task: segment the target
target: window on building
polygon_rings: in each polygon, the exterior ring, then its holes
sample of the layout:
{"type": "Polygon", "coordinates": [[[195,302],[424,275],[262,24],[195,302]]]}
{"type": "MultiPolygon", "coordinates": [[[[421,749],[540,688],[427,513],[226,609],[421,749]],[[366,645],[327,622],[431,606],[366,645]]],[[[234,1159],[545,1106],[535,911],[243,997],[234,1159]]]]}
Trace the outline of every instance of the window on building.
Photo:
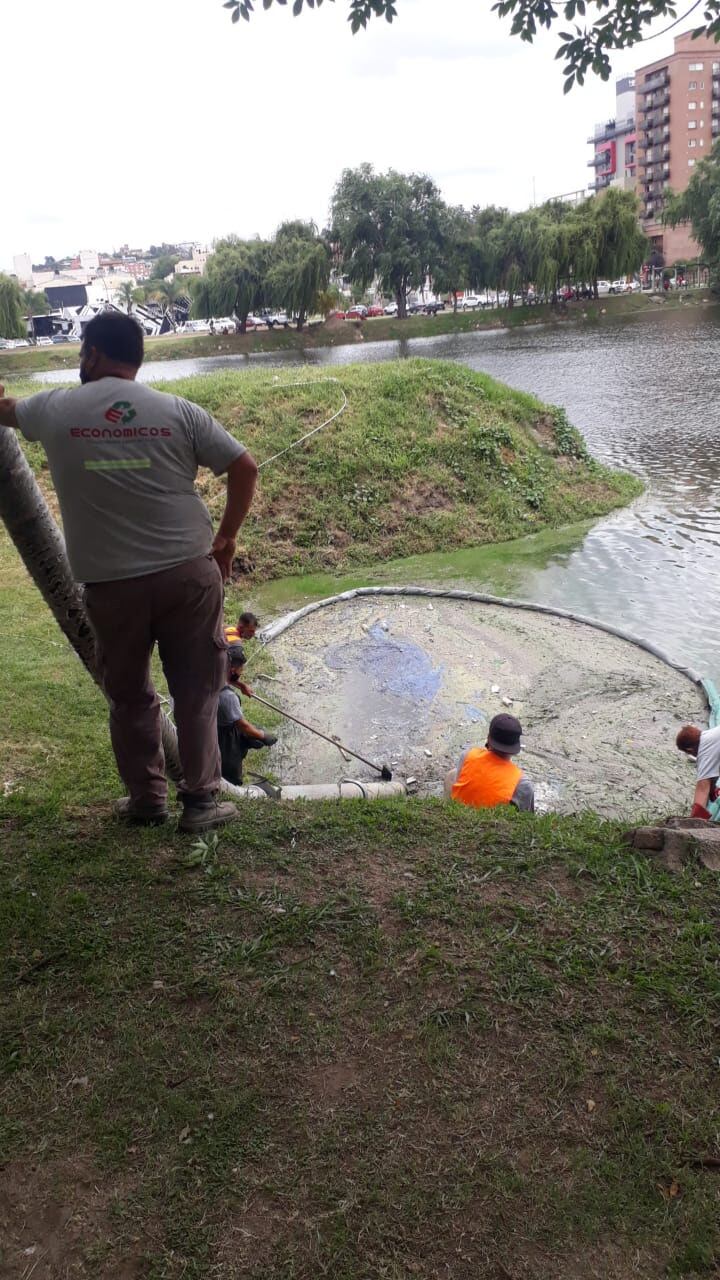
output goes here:
{"type": "Polygon", "coordinates": [[[689,64],[688,70],[692,72],[695,71],[701,71],[704,69],[704,65],[701,61],[697,63],[693,63],[689,64]]]}
{"type": "Polygon", "coordinates": [[[689,158],[688,161],[688,167],[691,167],[690,168],[694,167],[696,162],[694,158],[689,158]]]}
{"type": "Polygon", "coordinates": [[[689,91],[693,91],[697,89],[698,85],[697,86],[697,81],[690,81],[688,84],[688,89],[689,91]]]}
{"type": "Polygon", "coordinates": [[[700,138],[699,142],[699,146],[702,147],[704,147],[704,139],[700,138]]]}
{"type": "Polygon", "coordinates": [[[688,147],[691,149],[696,147],[697,143],[695,139],[689,139],[688,143],[688,147]]]}
{"type": "Polygon", "coordinates": [[[688,105],[688,110],[693,111],[697,109],[697,102],[695,101],[689,101],[687,105],[688,105]]]}
{"type": "Polygon", "coordinates": [[[717,73],[720,72],[720,62],[713,62],[712,65],[712,69],[713,73],[717,73]]]}
{"type": "Polygon", "coordinates": [[[697,121],[689,121],[688,124],[688,129],[691,130],[695,130],[697,127],[697,121]]]}

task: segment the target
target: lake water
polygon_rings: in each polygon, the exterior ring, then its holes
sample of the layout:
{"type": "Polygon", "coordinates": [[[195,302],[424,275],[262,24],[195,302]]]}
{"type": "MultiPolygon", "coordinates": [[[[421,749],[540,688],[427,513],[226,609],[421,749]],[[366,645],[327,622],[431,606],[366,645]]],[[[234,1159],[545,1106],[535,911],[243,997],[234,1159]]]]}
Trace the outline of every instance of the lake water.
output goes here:
{"type": "MultiPolygon", "coordinates": [[[[425,557],[352,577],[352,581],[403,580],[458,582],[557,605],[622,626],[665,647],[675,657],[720,680],[720,637],[715,580],[720,552],[720,460],[720,308],[688,307],[593,323],[450,335],[435,338],[253,356],[148,363],[142,372],[145,380],[163,380],[225,368],[322,366],[420,356],[457,360],[565,408],[599,460],[634,471],[648,488],[637,504],[586,529],[566,530],[498,548],[425,557]]],[[[262,598],[272,604],[339,589],[335,579],[311,579],[270,586],[262,598]]],[[[44,381],[68,379],[61,373],[39,376],[44,381]]]]}

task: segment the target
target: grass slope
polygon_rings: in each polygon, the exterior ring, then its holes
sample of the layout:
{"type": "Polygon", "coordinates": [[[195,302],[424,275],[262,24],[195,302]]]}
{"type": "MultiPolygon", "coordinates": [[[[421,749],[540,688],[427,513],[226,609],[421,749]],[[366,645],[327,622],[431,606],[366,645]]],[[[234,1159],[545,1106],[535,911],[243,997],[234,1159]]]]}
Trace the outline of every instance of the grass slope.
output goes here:
{"type": "MultiPolygon", "coordinates": [[[[244,550],[239,569],[260,579],[321,570],[336,571],[413,554],[507,540],[539,529],[597,516],[624,504],[641,490],[634,478],[607,470],[589,458],[579,435],[568,424],[563,413],[459,365],[447,362],[412,360],[338,369],[338,383],[317,381],[307,387],[287,385],[296,378],[227,374],[172,383],[172,389],[203,404],[249,446],[259,462],[283,449],[331,415],[342,404],[342,387],[348,398],[348,410],[329,428],[263,470],[258,496],[242,533],[244,550]]],[[[221,509],[222,486],[210,475],[201,479],[205,499],[216,516],[221,509]]]]}
{"type": "MultiPolygon", "coordinates": [[[[302,371],[296,376],[249,373],[214,374],[161,385],[203,405],[249,446],[259,462],[282,450],[335,413],[346,393],[349,407],[334,424],[263,470],[258,494],[242,533],[243,548],[237,564],[238,576],[261,580],[298,573],[341,570],[410,555],[508,540],[529,533],[595,517],[630,501],[642,488],[633,477],[606,469],[590,458],[579,434],[567,423],[564,413],[453,362],[412,360],[337,369],[331,376],[302,371]]],[[[203,471],[199,486],[215,518],[223,505],[224,482],[203,471]]],[[[49,476],[41,447],[28,446],[28,455],[49,487],[49,476]]]]}

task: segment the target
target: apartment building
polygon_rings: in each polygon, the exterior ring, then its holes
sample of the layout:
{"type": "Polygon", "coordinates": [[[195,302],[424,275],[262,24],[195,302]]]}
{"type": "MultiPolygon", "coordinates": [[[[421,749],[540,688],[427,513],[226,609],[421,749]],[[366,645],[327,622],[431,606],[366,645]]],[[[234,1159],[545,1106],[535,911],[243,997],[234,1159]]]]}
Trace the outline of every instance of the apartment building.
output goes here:
{"type": "Polygon", "coordinates": [[[627,76],[616,81],[616,101],[614,117],[596,126],[593,136],[587,140],[593,147],[593,157],[588,163],[595,171],[594,179],[588,184],[591,191],[595,193],[613,185],[634,188],[636,169],[635,77],[627,76]]]}
{"type": "Polygon", "coordinates": [[[656,254],[661,254],[665,265],[698,257],[699,249],[691,235],[689,226],[663,227],[661,219],[667,188],[679,193],[686,188],[696,164],[708,154],[720,133],[720,46],[706,37],[693,40],[689,33],[676,37],[673,53],[638,70],[635,77],[637,144],[637,190],[641,205],[641,222],[656,254]]]}

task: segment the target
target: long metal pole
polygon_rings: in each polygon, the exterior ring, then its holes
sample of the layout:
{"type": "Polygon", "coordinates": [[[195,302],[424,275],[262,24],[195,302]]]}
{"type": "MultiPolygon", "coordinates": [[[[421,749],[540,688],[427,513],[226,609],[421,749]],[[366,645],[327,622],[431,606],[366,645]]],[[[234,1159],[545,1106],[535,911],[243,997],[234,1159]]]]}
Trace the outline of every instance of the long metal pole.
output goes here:
{"type": "Polygon", "coordinates": [[[331,744],[338,749],[359,760],[378,772],[386,780],[391,780],[392,776],[391,772],[387,765],[380,766],[347,747],[339,741],[322,732],[295,716],[287,712],[253,692],[253,699],[287,719],[292,721],[331,744]]]}

